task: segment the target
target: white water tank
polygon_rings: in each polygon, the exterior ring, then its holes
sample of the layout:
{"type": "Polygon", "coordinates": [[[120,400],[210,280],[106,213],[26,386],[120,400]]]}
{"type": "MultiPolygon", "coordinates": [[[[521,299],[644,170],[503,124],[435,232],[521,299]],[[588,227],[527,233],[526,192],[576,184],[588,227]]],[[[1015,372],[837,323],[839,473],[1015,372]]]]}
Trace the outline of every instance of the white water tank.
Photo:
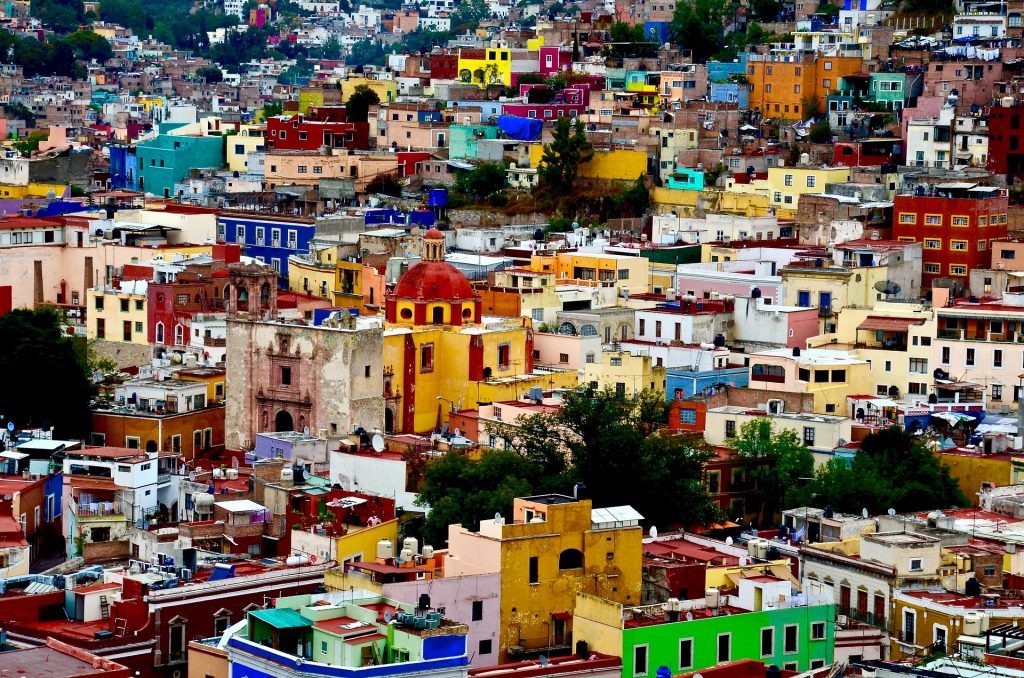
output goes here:
{"type": "Polygon", "coordinates": [[[405,561],[412,560],[415,554],[409,549],[403,548],[400,553],[400,558],[405,561]]]}
{"type": "Polygon", "coordinates": [[[427,544],[423,545],[421,554],[424,559],[428,559],[432,558],[434,554],[434,550],[432,546],[427,544]]]}
{"type": "Polygon", "coordinates": [[[202,513],[206,513],[210,512],[215,501],[214,495],[209,493],[196,493],[193,497],[194,506],[196,510],[202,513]]]}
{"type": "Polygon", "coordinates": [[[212,471],[212,476],[214,480],[219,480],[224,478],[224,473],[222,469],[215,467],[212,471]]]}
{"type": "Polygon", "coordinates": [[[768,554],[770,547],[769,541],[765,539],[760,539],[758,546],[758,550],[757,557],[762,560],[768,560],[768,554]]]}
{"type": "Polygon", "coordinates": [[[984,625],[985,615],[975,611],[970,611],[964,614],[963,631],[963,635],[980,637],[984,631],[984,625]]]}
{"type": "Polygon", "coordinates": [[[406,550],[411,551],[414,556],[418,553],[418,540],[414,537],[408,537],[403,540],[403,551],[406,550]]]}
{"type": "Polygon", "coordinates": [[[285,466],[281,469],[280,480],[282,485],[287,486],[292,486],[294,479],[294,474],[293,469],[289,466],[285,466]]]}
{"type": "Polygon", "coordinates": [[[384,560],[393,558],[394,554],[394,548],[393,544],[390,540],[384,539],[377,542],[377,559],[384,560]]]}
{"type": "Polygon", "coordinates": [[[226,469],[227,480],[238,480],[238,470],[234,468],[226,469]]]}
{"type": "Polygon", "coordinates": [[[718,608],[720,605],[720,591],[716,588],[707,588],[705,592],[705,603],[708,608],[718,608]]]}
{"type": "Polygon", "coordinates": [[[305,555],[291,555],[286,560],[286,565],[291,566],[307,565],[310,561],[309,557],[305,555]]]}
{"type": "Polygon", "coordinates": [[[760,538],[755,538],[750,539],[747,543],[747,551],[750,556],[755,558],[759,558],[758,551],[758,544],[763,540],[760,538]]]}

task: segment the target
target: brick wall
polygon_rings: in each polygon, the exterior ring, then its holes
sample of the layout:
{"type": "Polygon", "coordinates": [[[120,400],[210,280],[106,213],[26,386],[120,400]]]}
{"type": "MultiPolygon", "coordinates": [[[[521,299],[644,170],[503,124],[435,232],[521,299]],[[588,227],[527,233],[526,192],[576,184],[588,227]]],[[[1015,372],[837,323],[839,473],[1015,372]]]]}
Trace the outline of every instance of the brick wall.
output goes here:
{"type": "MultiPolygon", "coordinates": [[[[720,404],[756,409],[767,404],[768,400],[780,399],[785,402],[785,412],[810,412],[813,408],[813,395],[770,390],[731,387],[724,392],[726,401],[720,404]]],[[[712,405],[709,401],[709,407],[715,407],[719,404],[712,405]]]]}
{"type": "Polygon", "coordinates": [[[86,563],[98,562],[123,558],[128,558],[130,554],[130,542],[126,540],[120,541],[98,542],[92,542],[84,544],[84,549],[83,554],[86,563]]]}

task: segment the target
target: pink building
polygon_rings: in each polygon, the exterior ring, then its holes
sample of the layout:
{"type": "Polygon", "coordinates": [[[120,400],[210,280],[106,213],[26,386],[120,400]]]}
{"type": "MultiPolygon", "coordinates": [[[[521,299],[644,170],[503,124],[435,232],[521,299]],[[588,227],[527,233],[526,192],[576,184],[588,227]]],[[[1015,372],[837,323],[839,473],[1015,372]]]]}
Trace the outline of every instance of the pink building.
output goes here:
{"type": "MultiPolygon", "coordinates": [[[[559,92],[551,102],[545,103],[515,103],[503,104],[501,113],[508,115],[548,120],[563,117],[577,117],[583,114],[586,108],[587,94],[589,88],[585,86],[573,86],[559,92]]],[[[522,90],[526,92],[535,85],[523,85],[522,90]]]]}
{"type": "Polygon", "coordinates": [[[541,47],[539,51],[539,57],[538,72],[545,77],[558,72],[571,69],[572,61],[572,50],[555,46],[553,47],[541,47]]]}

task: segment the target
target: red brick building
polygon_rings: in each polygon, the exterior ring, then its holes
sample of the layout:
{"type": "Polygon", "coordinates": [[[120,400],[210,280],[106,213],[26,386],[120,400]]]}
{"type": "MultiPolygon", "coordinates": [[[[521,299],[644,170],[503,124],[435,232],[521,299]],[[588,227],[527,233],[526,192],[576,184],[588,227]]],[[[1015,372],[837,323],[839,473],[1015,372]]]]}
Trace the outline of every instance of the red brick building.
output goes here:
{"type": "Polygon", "coordinates": [[[991,107],[988,120],[989,132],[988,138],[989,146],[987,168],[989,172],[1006,176],[1008,181],[1014,177],[1024,176],[1024,107],[1024,103],[1009,107],[991,107]]]}
{"type": "Polygon", "coordinates": [[[893,213],[893,236],[901,242],[923,242],[922,269],[922,290],[930,288],[936,279],[949,278],[966,286],[971,269],[988,267],[991,259],[989,250],[992,242],[1007,237],[1008,196],[1005,189],[968,183],[947,183],[919,189],[919,195],[898,195],[895,199],[893,213]]]}
{"type": "Polygon", "coordinates": [[[458,53],[440,52],[430,54],[430,75],[432,80],[453,80],[457,79],[458,73],[458,53]]]}
{"type": "Polygon", "coordinates": [[[307,115],[301,114],[271,117],[267,121],[266,146],[268,150],[279,151],[294,150],[315,151],[324,146],[334,149],[365,150],[369,149],[369,124],[364,122],[346,122],[346,110],[344,106],[311,107],[307,115]]]}

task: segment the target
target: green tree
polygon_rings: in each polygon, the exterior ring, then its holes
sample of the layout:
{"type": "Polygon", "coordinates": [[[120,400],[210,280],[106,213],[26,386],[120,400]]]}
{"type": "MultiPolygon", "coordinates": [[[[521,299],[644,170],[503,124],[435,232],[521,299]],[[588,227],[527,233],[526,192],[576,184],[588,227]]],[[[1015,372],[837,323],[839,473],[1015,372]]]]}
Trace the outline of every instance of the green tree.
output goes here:
{"type": "Polygon", "coordinates": [[[876,515],[893,507],[898,513],[968,505],[967,500],[950,470],[924,443],[898,427],[891,427],[869,435],[862,441],[855,457],[849,464],[840,459],[835,459],[818,471],[813,481],[800,491],[806,496],[813,495],[818,505],[828,505],[839,511],[859,514],[864,507],[876,515]]]}
{"type": "Polygon", "coordinates": [[[378,42],[364,39],[353,44],[346,59],[346,65],[356,66],[373,65],[382,66],[385,62],[385,55],[382,47],[378,42]]]}
{"type": "Polygon", "coordinates": [[[781,7],[779,0],[750,0],[749,6],[754,18],[759,21],[770,22],[774,22],[778,17],[781,7]]]}
{"type": "Polygon", "coordinates": [[[790,506],[798,496],[790,490],[798,485],[802,479],[811,479],[814,469],[813,454],[802,442],[795,432],[789,429],[775,430],[769,417],[761,417],[745,423],[741,428],[739,436],[735,440],[734,447],[744,462],[744,466],[757,487],[757,495],[762,507],[762,526],[771,526],[780,516],[781,510],[790,506]]]}
{"type": "Polygon", "coordinates": [[[554,129],[552,142],[544,146],[543,154],[538,172],[540,180],[540,187],[556,195],[569,195],[575,186],[580,164],[590,161],[592,147],[586,137],[582,121],[577,118],[574,123],[565,117],[557,119],[554,129]]]}
{"type": "Polygon", "coordinates": [[[824,2],[817,7],[816,13],[823,14],[832,17],[837,17],[842,8],[838,5],[828,2],[824,2]]]}
{"type": "Polygon", "coordinates": [[[66,40],[75,50],[75,57],[79,59],[90,60],[94,59],[101,64],[113,57],[113,51],[111,45],[105,38],[91,31],[80,30],[67,36],[66,40]]]}
{"type": "Polygon", "coordinates": [[[448,524],[461,524],[468,529],[476,530],[481,520],[492,518],[497,512],[509,517],[514,498],[532,494],[536,471],[526,459],[512,451],[493,450],[483,453],[479,461],[473,461],[463,454],[453,451],[429,463],[419,490],[419,501],[431,507],[424,526],[424,543],[442,544],[447,541],[448,524]]]}
{"type": "Polygon", "coordinates": [[[724,31],[725,24],[736,16],[737,6],[734,0],[681,0],[676,5],[670,27],[670,34],[673,40],[678,43],[685,49],[691,50],[694,63],[703,63],[722,49],[726,42],[724,31]]]}
{"type": "Polygon", "coordinates": [[[832,140],[832,130],[828,119],[823,119],[812,125],[808,133],[808,138],[810,142],[819,144],[830,143],[832,140]]]}
{"type": "Polygon", "coordinates": [[[390,172],[374,176],[367,184],[366,193],[376,193],[393,197],[400,197],[402,193],[403,184],[400,178],[396,172],[390,172]]]}
{"type": "Polygon", "coordinates": [[[19,427],[53,425],[56,438],[82,437],[89,431],[90,419],[89,402],[91,387],[87,377],[85,361],[76,350],[72,339],[62,334],[59,314],[50,307],[34,310],[16,309],[0,318],[0,344],[4,349],[0,354],[0,373],[17,388],[0,389],[0,413],[19,427]]]}
{"type": "Polygon", "coordinates": [[[490,13],[487,5],[486,0],[462,0],[458,5],[452,15],[450,24],[453,33],[462,33],[468,30],[471,31],[476,29],[482,20],[488,17],[490,13]]]}
{"type": "Polygon", "coordinates": [[[261,115],[263,120],[266,120],[267,118],[279,116],[283,113],[283,103],[275,100],[264,105],[261,110],[261,115]]]}
{"type": "Polygon", "coordinates": [[[84,20],[84,6],[82,0],[34,0],[31,5],[31,14],[38,19],[45,25],[61,33],[66,33],[75,30],[84,20]]]}
{"type": "Polygon", "coordinates": [[[48,133],[40,131],[34,131],[28,136],[14,143],[15,148],[22,157],[30,157],[34,152],[38,150],[40,143],[48,138],[48,133]]]}
{"type": "Polygon", "coordinates": [[[610,34],[611,44],[606,46],[605,53],[612,56],[623,57],[638,57],[649,56],[657,52],[657,40],[649,39],[645,34],[643,24],[632,25],[622,22],[617,22],[611,25],[610,34]]]}
{"type": "Polygon", "coordinates": [[[476,201],[483,199],[504,187],[506,176],[506,168],[503,163],[495,162],[483,162],[470,171],[462,172],[457,176],[454,189],[465,194],[468,199],[476,201]]]}
{"type": "Polygon", "coordinates": [[[346,102],[346,119],[350,122],[367,122],[368,120],[370,107],[380,103],[379,95],[372,89],[366,85],[357,85],[346,102]]]}
{"type": "Polygon", "coordinates": [[[196,70],[196,75],[207,83],[212,84],[223,82],[223,72],[215,66],[205,66],[196,70]]]}

